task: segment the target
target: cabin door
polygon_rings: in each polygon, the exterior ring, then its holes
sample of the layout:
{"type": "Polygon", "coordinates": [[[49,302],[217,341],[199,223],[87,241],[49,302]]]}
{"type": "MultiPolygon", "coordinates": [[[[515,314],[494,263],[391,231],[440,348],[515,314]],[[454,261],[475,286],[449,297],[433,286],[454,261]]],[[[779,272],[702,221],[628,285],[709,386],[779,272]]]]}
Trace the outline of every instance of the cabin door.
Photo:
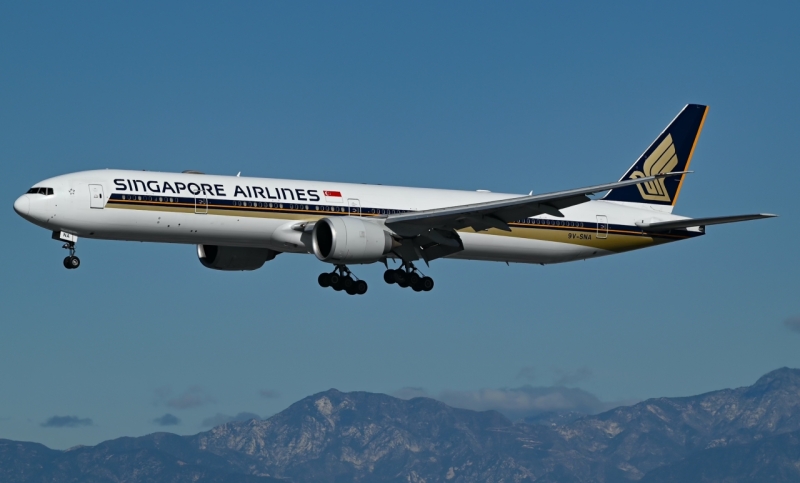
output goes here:
{"type": "Polygon", "coordinates": [[[603,215],[596,215],[597,223],[597,239],[606,239],[608,235],[608,223],[607,216],[603,215]]]}
{"type": "Polygon", "coordinates": [[[207,198],[195,198],[195,213],[198,214],[207,214],[208,210],[208,205],[207,198]]]}
{"type": "Polygon", "coordinates": [[[105,204],[104,194],[102,185],[96,184],[89,184],[90,196],[90,208],[103,209],[105,204]]]}

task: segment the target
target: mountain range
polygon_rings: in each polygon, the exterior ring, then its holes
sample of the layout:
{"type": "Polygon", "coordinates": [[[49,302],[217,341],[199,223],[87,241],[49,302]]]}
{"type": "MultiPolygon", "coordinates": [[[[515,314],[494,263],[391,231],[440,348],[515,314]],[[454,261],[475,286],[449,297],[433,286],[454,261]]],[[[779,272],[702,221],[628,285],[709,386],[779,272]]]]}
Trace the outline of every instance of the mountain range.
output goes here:
{"type": "Polygon", "coordinates": [[[325,483],[352,482],[578,482],[619,483],[637,481],[644,483],[680,482],[800,482],[800,370],[784,368],[770,372],[748,387],[721,390],[690,397],[651,399],[594,415],[512,421],[495,411],[474,411],[455,408],[433,399],[421,397],[405,400],[382,394],[330,390],[302,399],[269,419],[231,422],[192,436],[157,433],[135,438],[122,438],[60,452],[35,443],[0,440],[0,481],[9,483],[204,482],[250,483],[255,482],[325,483]]]}

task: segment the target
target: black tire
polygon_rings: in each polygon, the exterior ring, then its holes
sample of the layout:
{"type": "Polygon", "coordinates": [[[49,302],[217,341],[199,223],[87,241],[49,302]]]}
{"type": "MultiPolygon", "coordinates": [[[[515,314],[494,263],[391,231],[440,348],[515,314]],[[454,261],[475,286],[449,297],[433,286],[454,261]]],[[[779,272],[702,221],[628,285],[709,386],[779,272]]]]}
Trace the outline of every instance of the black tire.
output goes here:
{"type": "Polygon", "coordinates": [[[81,263],[79,258],[75,256],[72,256],[71,259],[72,259],[71,263],[71,267],[72,269],[76,269],[80,266],[80,262],[81,263]]]}
{"type": "Polygon", "coordinates": [[[412,290],[413,290],[416,292],[421,292],[423,289],[423,287],[421,279],[420,278],[417,282],[412,285],[411,286],[412,290]]]}
{"type": "Polygon", "coordinates": [[[321,287],[326,288],[330,286],[331,285],[330,280],[331,277],[329,273],[321,273],[318,278],[318,282],[321,287]]]}
{"type": "Polygon", "coordinates": [[[63,262],[63,266],[67,269],[71,269],[71,258],[72,257],[68,256],[64,258],[63,262]]]}
{"type": "Polygon", "coordinates": [[[408,277],[408,282],[411,287],[413,287],[418,284],[421,280],[421,277],[416,272],[412,272],[408,277]]]}
{"type": "Polygon", "coordinates": [[[408,286],[406,282],[407,282],[408,278],[405,271],[404,271],[400,269],[396,270],[393,270],[395,282],[396,283],[402,287],[408,286]]]}
{"type": "Polygon", "coordinates": [[[342,277],[342,281],[343,287],[347,290],[348,290],[355,285],[355,281],[348,275],[349,276],[342,277]]]}
{"type": "Polygon", "coordinates": [[[368,286],[366,282],[362,280],[360,280],[356,282],[355,287],[356,292],[358,295],[362,295],[366,293],[368,289],[368,286]]]}
{"type": "Polygon", "coordinates": [[[409,284],[407,280],[402,281],[404,282],[397,282],[397,285],[402,288],[406,288],[409,287],[409,284]]]}
{"type": "Polygon", "coordinates": [[[395,270],[389,269],[387,269],[384,273],[383,277],[385,282],[388,284],[392,284],[396,283],[395,276],[394,274],[395,270]]]}
{"type": "Polygon", "coordinates": [[[331,283],[331,288],[332,288],[336,291],[340,291],[344,289],[345,287],[344,288],[343,278],[337,276],[337,280],[336,283],[331,283]]]}
{"type": "Polygon", "coordinates": [[[421,285],[422,283],[423,290],[427,292],[428,291],[432,290],[433,286],[434,286],[434,282],[432,278],[427,276],[423,278],[422,277],[421,285]]]}
{"type": "Polygon", "coordinates": [[[339,274],[335,273],[331,273],[330,275],[329,282],[332,287],[340,283],[342,278],[339,274]]]}
{"type": "Polygon", "coordinates": [[[357,295],[357,290],[356,285],[355,283],[350,286],[346,288],[345,289],[346,293],[350,295],[357,295]]]}

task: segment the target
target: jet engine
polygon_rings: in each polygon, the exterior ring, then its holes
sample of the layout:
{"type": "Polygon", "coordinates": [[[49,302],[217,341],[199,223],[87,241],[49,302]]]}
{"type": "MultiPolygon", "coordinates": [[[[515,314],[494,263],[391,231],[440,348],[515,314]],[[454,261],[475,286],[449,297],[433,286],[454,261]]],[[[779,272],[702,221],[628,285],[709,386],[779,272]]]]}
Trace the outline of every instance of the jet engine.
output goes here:
{"type": "Polygon", "coordinates": [[[262,267],[264,263],[275,258],[279,252],[266,248],[240,247],[236,247],[209,245],[197,245],[197,252],[199,260],[205,267],[218,270],[229,271],[248,271],[255,270],[262,267]]]}
{"type": "Polygon", "coordinates": [[[318,259],[325,262],[341,264],[351,263],[356,264],[372,263],[380,260],[392,249],[394,241],[389,233],[379,224],[373,221],[356,217],[344,216],[340,217],[322,218],[315,223],[312,234],[312,241],[313,251],[318,259]]]}

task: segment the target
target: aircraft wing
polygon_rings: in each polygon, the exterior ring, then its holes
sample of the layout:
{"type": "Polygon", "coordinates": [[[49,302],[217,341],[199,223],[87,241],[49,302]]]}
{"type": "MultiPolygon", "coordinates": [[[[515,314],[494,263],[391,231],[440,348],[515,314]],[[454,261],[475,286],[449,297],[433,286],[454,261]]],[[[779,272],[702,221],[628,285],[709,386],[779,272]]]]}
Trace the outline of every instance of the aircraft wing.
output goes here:
{"type": "Polygon", "coordinates": [[[391,215],[386,218],[385,225],[402,237],[412,237],[425,234],[433,230],[451,231],[471,227],[477,231],[493,228],[510,231],[507,222],[542,214],[547,214],[563,218],[562,209],[589,201],[588,195],[627,186],[650,182],[663,177],[681,176],[685,172],[674,172],[575,189],[544,194],[523,196],[500,200],[391,215]]]}
{"type": "Polygon", "coordinates": [[[463,244],[457,231],[469,227],[479,231],[495,228],[510,231],[508,222],[542,214],[548,214],[558,217],[564,217],[560,210],[589,201],[588,195],[621,187],[651,182],[657,179],[682,175],[686,172],[673,172],[576,189],[544,194],[523,196],[500,200],[391,215],[385,218],[385,225],[402,238],[393,250],[397,256],[407,261],[422,259],[426,262],[453,254],[463,250],[463,244]]]}
{"type": "Polygon", "coordinates": [[[674,229],[705,226],[710,225],[721,224],[760,219],[775,217],[778,215],[770,214],[748,214],[746,215],[739,215],[719,217],[714,217],[690,219],[663,222],[649,223],[635,223],[646,231],[666,231],[674,229]]]}

